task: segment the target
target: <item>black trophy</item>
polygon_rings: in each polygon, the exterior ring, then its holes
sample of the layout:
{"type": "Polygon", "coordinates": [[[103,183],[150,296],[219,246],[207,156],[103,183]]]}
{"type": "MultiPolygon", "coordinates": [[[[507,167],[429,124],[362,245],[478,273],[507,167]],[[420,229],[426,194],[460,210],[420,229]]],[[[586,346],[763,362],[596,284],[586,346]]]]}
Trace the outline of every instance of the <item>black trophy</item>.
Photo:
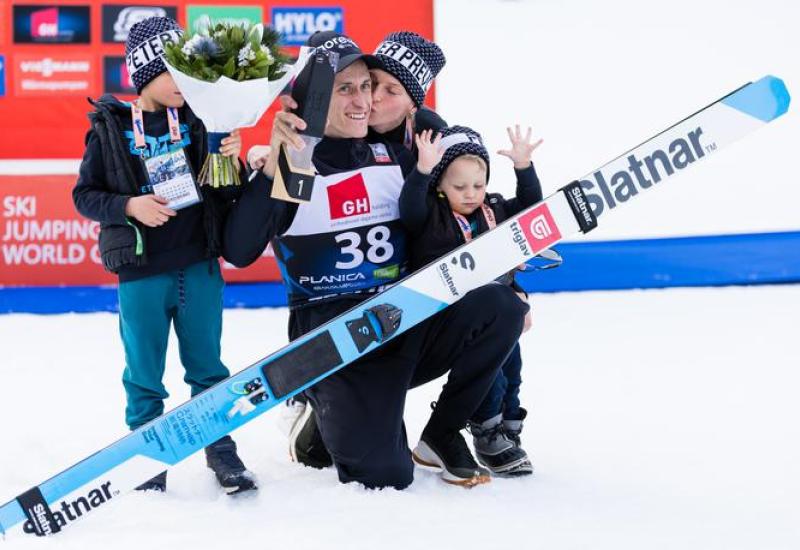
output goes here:
{"type": "Polygon", "coordinates": [[[272,197],[286,201],[300,203],[309,201],[312,193],[315,171],[311,160],[315,146],[323,138],[339,54],[318,47],[311,55],[309,61],[297,77],[293,86],[291,95],[298,105],[294,111],[307,125],[306,129],[299,134],[306,146],[300,152],[285,144],[281,145],[278,157],[278,162],[272,189],[272,197]]]}

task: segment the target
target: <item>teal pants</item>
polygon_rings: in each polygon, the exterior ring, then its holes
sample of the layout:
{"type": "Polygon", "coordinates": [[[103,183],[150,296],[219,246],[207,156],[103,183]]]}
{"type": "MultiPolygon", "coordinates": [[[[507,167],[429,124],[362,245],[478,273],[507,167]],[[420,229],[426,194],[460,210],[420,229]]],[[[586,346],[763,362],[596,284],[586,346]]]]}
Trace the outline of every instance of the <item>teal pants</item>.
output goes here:
{"type": "Polygon", "coordinates": [[[222,299],[224,285],[217,262],[203,261],[182,269],[120,284],[118,292],[119,300],[119,327],[125,353],[126,365],[123,376],[123,384],[127,395],[126,422],[130,429],[134,429],[162,414],[168,393],[162,382],[165,366],[170,325],[174,324],[179,346],[180,359],[185,371],[184,381],[190,386],[192,397],[230,375],[221,361],[222,299]]]}

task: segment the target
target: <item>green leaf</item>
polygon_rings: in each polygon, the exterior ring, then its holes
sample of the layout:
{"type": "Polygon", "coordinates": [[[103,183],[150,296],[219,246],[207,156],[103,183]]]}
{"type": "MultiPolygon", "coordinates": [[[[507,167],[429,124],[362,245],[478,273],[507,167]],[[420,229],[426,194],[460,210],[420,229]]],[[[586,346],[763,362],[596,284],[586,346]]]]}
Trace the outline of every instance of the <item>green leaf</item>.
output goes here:
{"type": "Polygon", "coordinates": [[[223,67],[222,72],[227,78],[232,78],[236,68],[235,59],[232,57],[230,57],[223,67]]]}

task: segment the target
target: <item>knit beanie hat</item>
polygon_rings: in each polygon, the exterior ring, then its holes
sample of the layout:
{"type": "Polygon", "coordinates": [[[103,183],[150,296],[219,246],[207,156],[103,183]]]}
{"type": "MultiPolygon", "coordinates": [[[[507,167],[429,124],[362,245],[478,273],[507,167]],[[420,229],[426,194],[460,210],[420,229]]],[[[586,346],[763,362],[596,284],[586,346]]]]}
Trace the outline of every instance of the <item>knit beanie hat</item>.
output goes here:
{"type": "Polygon", "coordinates": [[[482,139],[479,133],[467,127],[461,126],[454,126],[445,128],[440,131],[442,138],[439,146],[445,150],[442,159],[431,171],[431,181],[430,185],[435,188],[439,183],[439,181],[450,164],[458,157],[469,154],[478,156],[485,162],[487,171],[487,180],[488,182],[490,160],[488,152],[483,144],[482,139]]]}
{"type": "Polygon", "coordinates": [[[138,93],[151,81],[167,70],[166,66],[163,60],[164,51],[163,46],[165,42],[176,42],[184,32],[175,20],[165,17],[151,17],[137,23],[131,27],[126,43],[126,62],[127,68],[138,93]]]}
{"type": "Polygon", "coordinates": [[[384,69],[400,81],[416,105],[420,107],[431,84],[445,64],[446,60],[442,51],[436,44],[415,33],[405,32],[390,33],[376,49],[374,54],[383,65],[384,69]]]}
{"type": "Polygon", "coordinates": [[[339,57],[336,69],[337,73],[342,71],[354,62],[359,60],[364,61],[368,68],[382,68],[380,62],[373,56],[368,54],[364,54],[358,45],[349,37],[335,31],[317,31],[307,39],[306,45],[313,47],[320,48],[337,53],[339,57]]]}

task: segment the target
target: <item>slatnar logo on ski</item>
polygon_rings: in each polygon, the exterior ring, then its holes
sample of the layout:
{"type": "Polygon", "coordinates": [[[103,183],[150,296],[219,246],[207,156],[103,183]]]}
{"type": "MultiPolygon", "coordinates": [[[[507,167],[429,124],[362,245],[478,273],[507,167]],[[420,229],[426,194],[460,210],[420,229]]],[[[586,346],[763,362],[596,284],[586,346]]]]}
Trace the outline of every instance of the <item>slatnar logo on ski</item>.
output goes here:
{"type": "Polygon", "coordinates": [[[475,260],[472,254],[468,252],[463,252],[457,257],[453,256],[450,261],[453,265],[459,265],[463,269],[471,271],[474,271],[476,264],[475,260]]]}
{"type": "Polygon", "coordinates": [[[450,272],[450,269],[447,262],[443,262],[439,264],[438,269],[440,277],[445,285],[449,290],[453,296],[459,296],[460,294],[457,289],[450,272]]]}
{"type": "Polygon", "coordinates": [[[628,162],[627,170],[620,170],[608,178],[599,170],[595,172],[590,179],[580,181],[595,216],[600,217],[606,208],[613,209],[638,194],[640,190],[646,190],[663,178],[671,175],[677,170],[682,170],[704,156],[707,151],[713,151],[716,147],[714,143],[703,146],[699,140],[704,131],[700,126],[683,137],[673,140],[665,150],[656,149],[641,159],[634,154],[630,154],[625,158],[628,162]]]}
{"type": "MultiPolygon", "coordinates": [[[[59,528],[63,528],[69,523],[76,520],[112,499],[119,492],[112,492],[111,481],[103,482],[99,487],[92,488],[85,496],[81,496],[70,502],[63,500],[51,508],[51,513],[59,528]]],[[[47,519],[47,508],[45,504],[36,504],[32,509],[41,530],[41,535],[49,535],[55,530],[47,519]]],[[[23,526],[23,531],[28,534],[38,534],[36,528],[29,519],[23,526]]]]}

